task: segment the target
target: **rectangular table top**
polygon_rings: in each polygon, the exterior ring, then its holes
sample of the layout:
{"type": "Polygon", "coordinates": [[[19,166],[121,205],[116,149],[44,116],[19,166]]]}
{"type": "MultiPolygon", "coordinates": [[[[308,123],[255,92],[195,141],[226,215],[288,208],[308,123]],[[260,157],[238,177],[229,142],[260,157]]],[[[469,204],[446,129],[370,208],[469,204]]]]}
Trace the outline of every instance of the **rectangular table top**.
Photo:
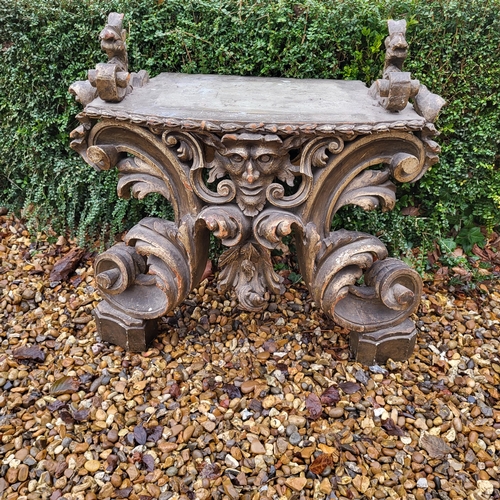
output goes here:
{"type": "Polygon", "coordinates": [[[85,109],[85,113],[91,116],[130,118],[135,121],[139,118],[150,119],[155,117],[162,121],[170,119],[184,121],[224,123],[265,123],[302,125],[306,124],[351,125],[357,126],[383,124],[391,125],[411,124],[413,129],[423,128],[426,120],[418,115],[410,104],[403,111],[394,113],[386,110],[368,94],[368,88],[360,81],[250,77],[217,75],[200,75],[173,73],[163,73],[151,79],[143,88],[136,88],[119,103],[105,102],[98,98],[91,102],[85,109]]]}

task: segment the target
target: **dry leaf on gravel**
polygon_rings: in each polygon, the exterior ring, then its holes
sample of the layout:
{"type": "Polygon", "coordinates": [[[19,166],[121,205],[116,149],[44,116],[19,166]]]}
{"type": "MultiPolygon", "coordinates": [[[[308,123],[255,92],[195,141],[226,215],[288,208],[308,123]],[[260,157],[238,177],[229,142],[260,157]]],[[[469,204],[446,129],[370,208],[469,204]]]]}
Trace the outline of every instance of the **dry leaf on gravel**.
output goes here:
{"type": "Polygon", "coordinates": [[[54,396],[65,394],[69,394],[78,392],[80,386],[80,382],[76,379],[74,377],[64,376],[53,383],[50,389],[50,394],[54,396]]]}
{"type": "Polygon", "coordinates": [[[140,445],[144,445],[146,443],[147,439],[147,434],[145,428],[141,425],[134,426],[134,430],[133,433],[135,441],[140,445]]]}
{"type": "Polygon", "coordinates": [[[144,454],[143,453],[141,462],[148,472],[152,472],[154,469],[154,459],[151,455],[147,454],[144,454]]]}
{"type": "Polygon", "coordinates": [[[39,346],[23,346],[13,350],[12,355],[16,359],[23,360],[27,360],[40,362],[44,362],[46,357],[45,352],[41,350],[39,346]]]}
{"type": "Polygon", "coordinates": [[[148,433],[147,441],[155,443],[161,439],[164,427],[160,425],[147,429],[147,435],[148,433]]]}
{"type": "Polygon", "coordinates": [[[308,409],[311,420],[316,420],[320,418],[322,413],[322,407],[321,402],[318,396],[314,393],[310,393],[307,397],[305,401],[306,407],[308,409]]]}
{"type": "Polygon", "coordinates": [[[327,467],[331,467],[333,464],[333,458],[331,454],[320,454],[312,463],[309,468],[311,472],[317,475],[321,475],[327,467]]]}
{"type": "Polygon", "coordinates": [[[389,419],[384,420],[382,424],[382,426],[387,433],[388,435],[395,436],[401,436],[405,435],[405,433],[401,427],[400,427],[396,424],[395,423],[392,418],[387,418],[389,419]]]}
{"type": "Polygon", "coordinates": [[[427,452],[431,458],[444,458],[448,454],[453,452],[453,449],[441,438],[437,436],[434,436],[428,433],[424,432],[420,439],[420,446],[424,448],[427,452]]]}
{"type": "Polygon", "coordinates": [[[61,281],[66,280],[71,273],[76,269],[85,252],[82,248],[74,248],[67,254],[56,262],[50,274],[49,282],[57,282],[61,281]]]}
{"type": "Polygon", "coordinates": [[[88,409],[81,409],[83,410],[78,410],[73,412],[73,417],[75,421],[79,422],[83,422],[87,420],[91,411],[88,409]]]}
{"type": "Polygon", "coordinates": [[[340,401],[340,395],[338,389],[334,386],[332,385],[324,391],[320,397],[320,400],[323,404],[331,406],[334,405],[340,401]]]}
{"type": "Polygon", "coordinates": [[[343,390],[344,393],[349,394],[354,394],[354,393],[359,391],[361,387],[359,384],[352,382],[345,382],[339,384],[338,387],[343,390]]]}
{"type": "Polygon", "coordinates": [[[240,389],[233,384],[226,384],[222,387],[224,391],[227,394],[230,399],[241,398],[242,396],[240,389]]]}
{"type": "Polygon", "coordinates": [[[128,488],[123,488],[116,491],[116,497],[121,499],[125,499],[128,498],[131,493],[133,489],[132,487],[126,487],[128,488]]]}

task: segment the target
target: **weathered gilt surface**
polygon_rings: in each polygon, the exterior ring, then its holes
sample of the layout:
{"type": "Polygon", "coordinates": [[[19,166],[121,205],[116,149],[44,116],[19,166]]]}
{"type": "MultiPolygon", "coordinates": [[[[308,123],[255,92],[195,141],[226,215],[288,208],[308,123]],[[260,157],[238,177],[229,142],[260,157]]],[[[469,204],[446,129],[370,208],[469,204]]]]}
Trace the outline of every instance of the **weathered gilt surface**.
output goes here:
{"type": "Polygon", "coordinates": [[[99,38],[110,62],[90,71],[87,82],[77,82],[70,89],[86,107],[78,116],[81,124],[72,134],[72,146],[96,170],[118,169],[118,195],[141,198],[153,192],[162,194],[174,207],[175,223],[151,217],[141,220],[127,235],[124,242],[98,256],[95,265],[98,286],[105,300],[95,311],[101,337],[131,350],[143,350],[155,334],[155,321],[183,301],[191,289],[200,281],[206,263],[210,231],[228,248],[220,258],[219,289],[234,291],[242,308],[254,311],[265,309],[270,294],[284,293],[283,281],[274,271],[269,253],[275,248],[284,248],[283,237],[294,234],[302,274],[316,303],[338,324],[350,329],[352,351],[359,361],[369,364],[405,359],[412,353],[416,332],[410,317],[419,305],[422,283],[417,273],[397,259],[388,258],[385,246],[375,236],[346,230],[330,231],[331,219],[340,208],[351,203],[369,209],[391,210],[396,202],[394,181],[415,182],[438,158],[439,147],[432,138],[437,134],[433,123],[444,101],[401,70],[407,51],[405,21],[390,21],[384,75],[369,89],[358,81],[304,80],[206,75],[162,74],[150,80],[144,72],[129,74],[120,14],[111,14],[99,38]],[[407,103],[413,97],[415,107],[407,103]]]}

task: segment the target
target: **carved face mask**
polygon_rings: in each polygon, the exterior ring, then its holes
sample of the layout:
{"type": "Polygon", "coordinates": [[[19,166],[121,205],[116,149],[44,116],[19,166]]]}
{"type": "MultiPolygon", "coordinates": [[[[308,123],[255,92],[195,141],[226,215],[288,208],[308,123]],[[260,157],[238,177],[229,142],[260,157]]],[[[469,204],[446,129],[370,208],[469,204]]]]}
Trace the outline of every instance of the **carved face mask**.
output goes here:
{"type": "Polygon", "coordinates": [[[223,173],[228,175],[235,186],[236,192],[236,202],[245,215],[255,216],[263,209],[266,203],[266,190],[276,177],[283,179],[290,176],[293,182],[293,175],[289,173],[290,162],[287,149],[282,147],[283,143],[279,137],[275,135],[245,134],[227,134],[222,139],[223,148],[216,152],[215,160],[217,172],[213,173],[218,177],[223,173]]]}

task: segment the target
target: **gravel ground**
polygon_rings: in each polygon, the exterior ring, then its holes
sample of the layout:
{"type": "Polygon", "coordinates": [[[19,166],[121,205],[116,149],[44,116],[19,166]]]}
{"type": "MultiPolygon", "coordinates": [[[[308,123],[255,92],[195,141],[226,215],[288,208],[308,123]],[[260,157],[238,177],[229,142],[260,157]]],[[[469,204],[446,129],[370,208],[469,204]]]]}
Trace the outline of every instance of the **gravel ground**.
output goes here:
{"type": "Polygon", "coordinates": [[[52,244],[43,234],[34,239],[18,220],[2,215],[0,224],[0,499],[86,500],[116,498],[141,499],[401,499],[500,499],[500,361],[499,357],[500,287],[492,282],[467,295],[452,287],[428,285],[416,319],[419,330],[417,349],[408,362],[369,367],[349,360],[347,332],[334,325],[314,307],[303,284],[290,284],[284,296],[272,298],[267,310],[260,314],[241,312],[231,297],[218,295],[215,284],[206,279],[170,317],[163,319],[162,332],[147,353],[135,354],[99,342],[91,312],[100,299],[94,288],[92,262],[86,255],[68,281],[50,284],[49,274],[55,262],[72,250],[63,238],[52,244]]]}

